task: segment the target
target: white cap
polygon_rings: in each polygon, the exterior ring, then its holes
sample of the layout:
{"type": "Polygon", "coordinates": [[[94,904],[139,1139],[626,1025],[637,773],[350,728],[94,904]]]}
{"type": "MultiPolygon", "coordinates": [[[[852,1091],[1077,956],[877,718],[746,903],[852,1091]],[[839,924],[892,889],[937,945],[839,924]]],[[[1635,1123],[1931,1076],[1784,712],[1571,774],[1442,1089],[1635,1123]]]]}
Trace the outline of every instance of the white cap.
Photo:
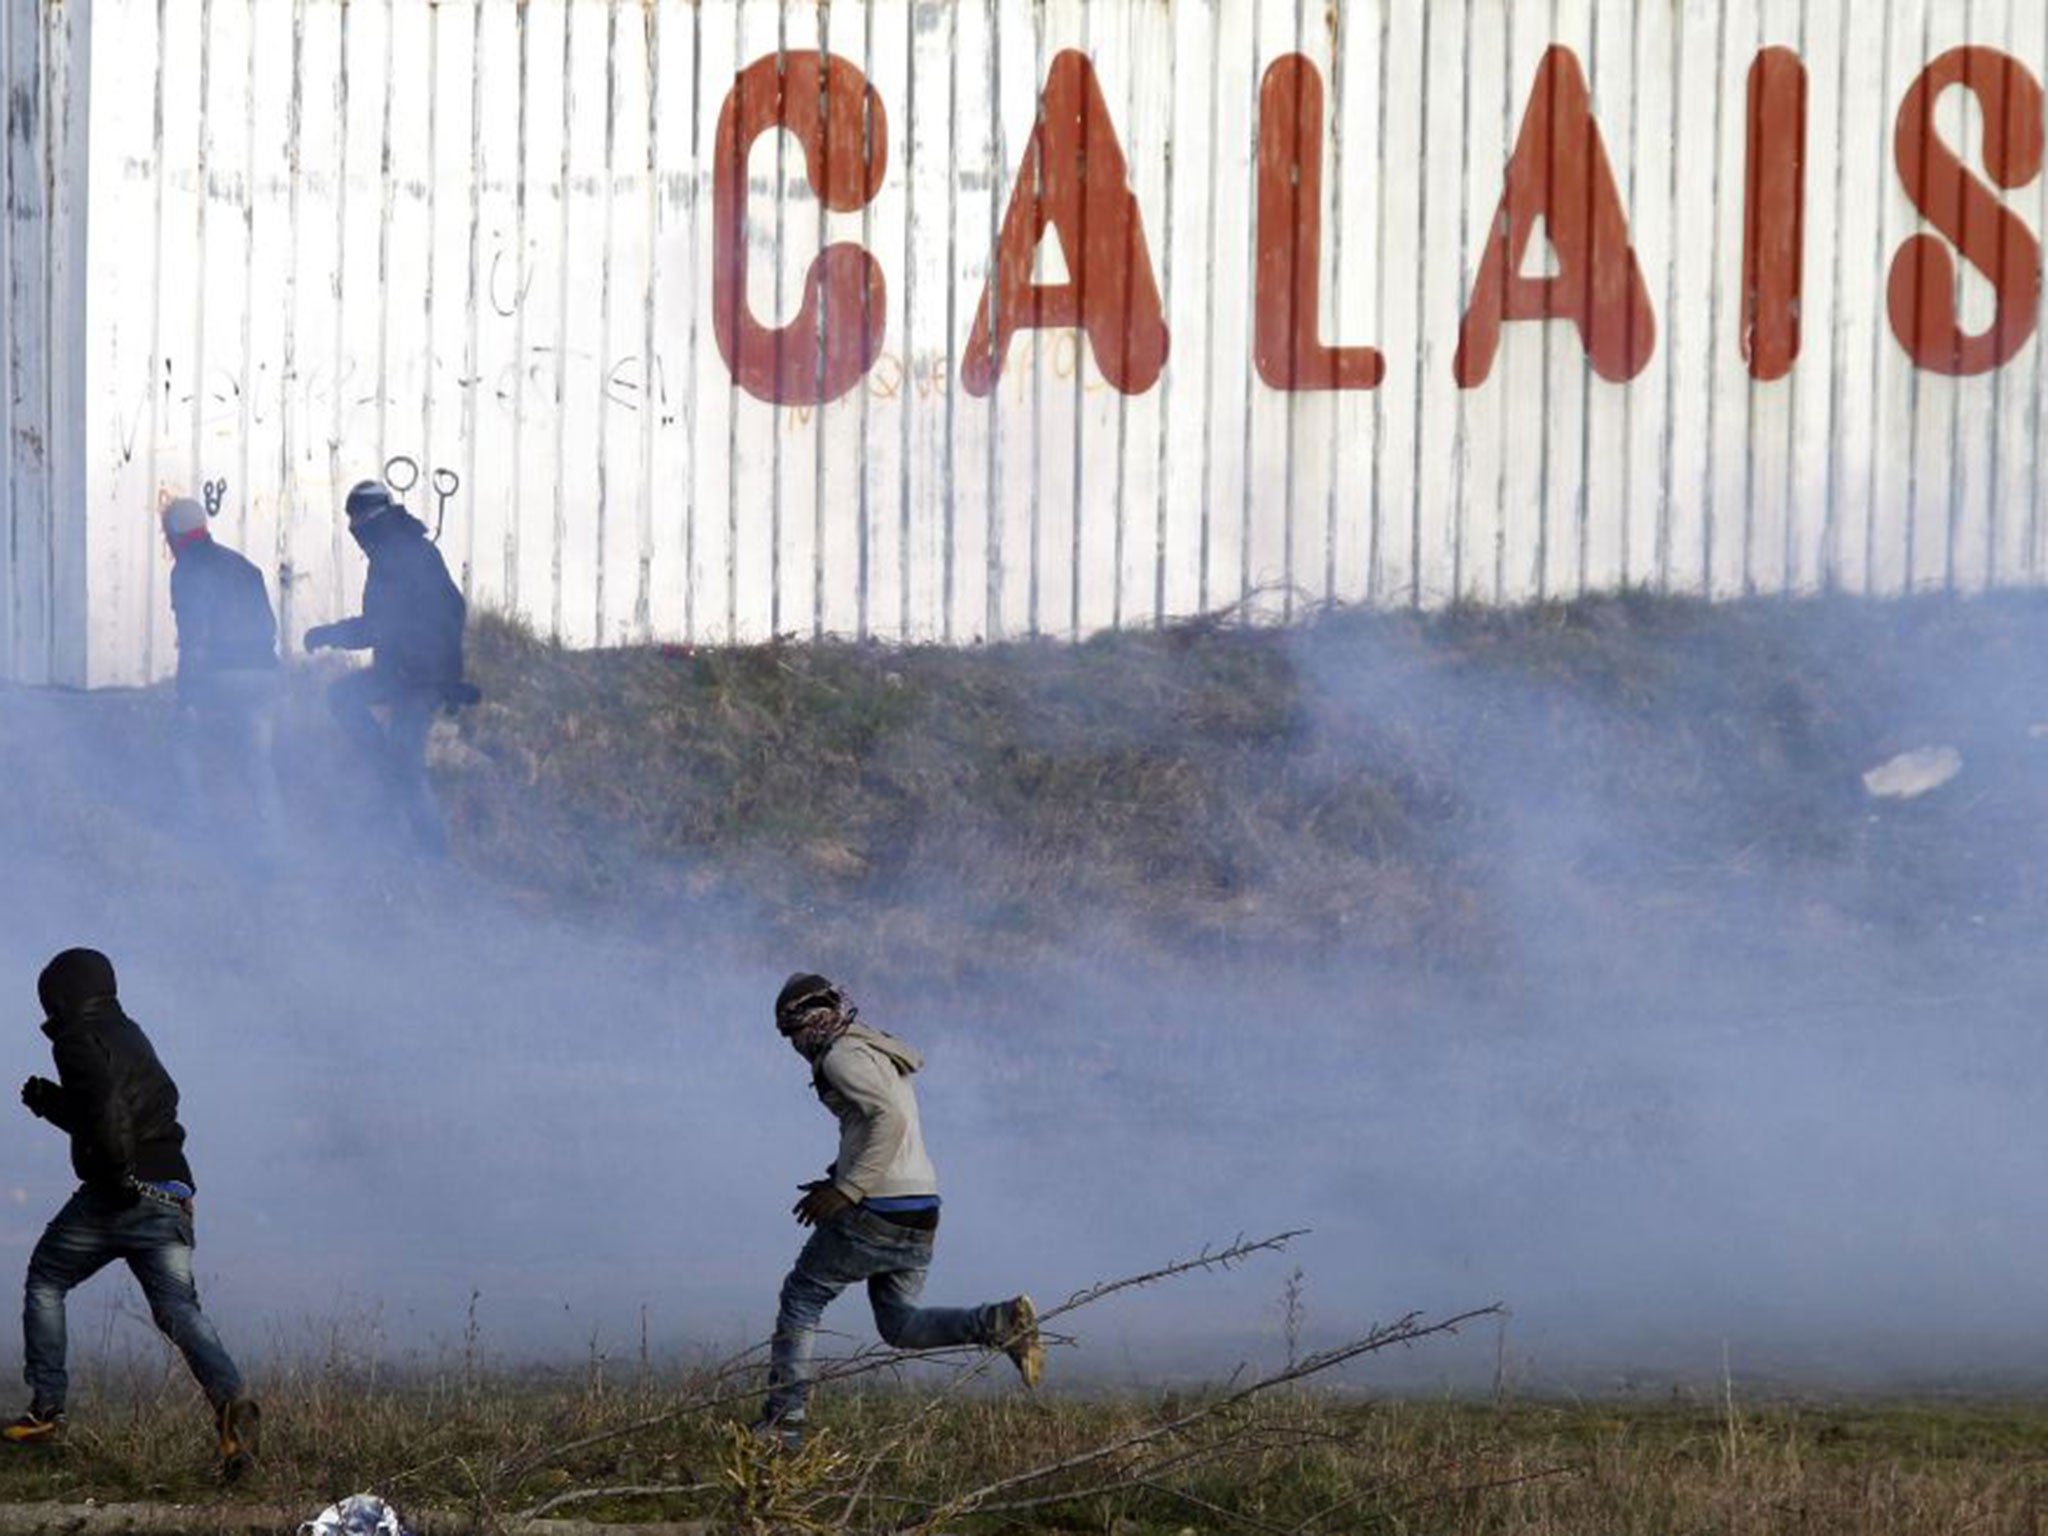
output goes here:
{"type": "Polygon", "coordinates": [[[208,520],[205,508],[197,500],[187,497],[180,497],[169,502],[162,508],[161,519],[166,536],[173,540],[178,540],[196,531],[205,530],[208,520]]]}

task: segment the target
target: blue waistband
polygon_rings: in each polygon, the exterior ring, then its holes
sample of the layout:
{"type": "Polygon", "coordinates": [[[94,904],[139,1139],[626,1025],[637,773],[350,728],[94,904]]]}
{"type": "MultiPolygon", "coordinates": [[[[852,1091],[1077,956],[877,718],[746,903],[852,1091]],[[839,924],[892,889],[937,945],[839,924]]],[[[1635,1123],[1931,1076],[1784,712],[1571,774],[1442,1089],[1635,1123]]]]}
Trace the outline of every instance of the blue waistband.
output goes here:
{"type": "Polygon", "coordinates": [[[941,1198],[935,1194],[894,1197],[871,1197],[863,1202],[868,1209],[883,1212],[896,1212],[937,1209],[941,1206],[941,1198]]]}

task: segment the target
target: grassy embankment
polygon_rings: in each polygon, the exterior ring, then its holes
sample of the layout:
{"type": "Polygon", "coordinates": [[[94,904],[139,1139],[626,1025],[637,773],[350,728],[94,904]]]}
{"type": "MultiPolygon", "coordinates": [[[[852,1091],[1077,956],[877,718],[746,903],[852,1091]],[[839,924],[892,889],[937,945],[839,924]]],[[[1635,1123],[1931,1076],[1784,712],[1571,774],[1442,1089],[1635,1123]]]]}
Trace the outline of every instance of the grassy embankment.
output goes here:
{"type": "Polygon", "coordinates": [[[957,650],[840,644],[568,652],[490,618],[477,625],[474,669],[489,694],[444,760],[443,784],[463,861],[546,902],[593,902],[613,913],[745,911],[827,961],[849,956],[942,974],[1015,964],[1050,950],[1364,957],[1423,972],[1481,977],[1513,962],[1513,917],[1501,910],[1500,873],[1509,864],[1590,920],[1656,906],[1713,912],[1777,900],[1816,934],[1891,929],[1916,939],[2025,933],[2042,914],[2048,744],[2028,727],[2048,718],[2048,606],[2037,599],[1700,603],[1627,597],[1505,612],[1335,613],[1289,632],[1201,622],[1153,633],[957,650]],[[1967,767],[1956,787],[1901,805],[1870,802],[1858,775],[1892,753],[1933,742],[1957,745],[1967,767]]]}
{"type": "MultiPolygon", "coordinates": [[[[1510,975],[1525,953],[1513,896],[1568,914],[1585,931],[1650,911],[1710,925],[1738,913],[1823,944],[1857,933],[1975,945],[2029,938],[2048,908],[2048,603],[2039,598],[1761,601],[1721,605],[1630,596],[1506,611],[1332,612],[1287,631],[1200,620],[1153,632],[957,649],[834,642],[568,651],[488,613],[473,623],[470,667],[487,698],[439,736],[433,759],[460,866],[531,905],[652,932],[709,926],[826,964],[884,964],[905,977],[1000,973],[1055,953],[1072,960],[1251,955],[1283,964],[1338,957],[1397,973],[1480,981],[1510,975]],[[1966,768],[1955,784],[1910,802],[1872,802],[1859,775],[1895,752],[1936,743],[1960,748],[1966,768]]],[[[75,771],[104,771],[110,748],[83,734],[69,768],[34,740],[0,740],[0,765],[80,858],[134,859],[136,838],[176,809],[170,775],[123,779],[124,821],[80,800],[75,771]]],[[[288,813],[376,856],[363,773],[326,722],[318,669],[292,670],[278,747],[288,813]]],[[[115,732],[121,758],[164,760],[171,696],[159,689],[63,712],[115,732]]]]}

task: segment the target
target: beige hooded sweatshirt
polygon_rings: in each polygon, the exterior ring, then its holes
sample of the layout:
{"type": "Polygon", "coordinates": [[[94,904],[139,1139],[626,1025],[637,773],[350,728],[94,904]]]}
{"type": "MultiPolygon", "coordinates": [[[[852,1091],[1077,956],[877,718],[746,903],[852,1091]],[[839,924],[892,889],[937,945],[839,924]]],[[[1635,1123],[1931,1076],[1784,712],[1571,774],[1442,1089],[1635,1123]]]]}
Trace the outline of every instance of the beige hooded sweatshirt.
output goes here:
{"type": "Polygon", "coordinates": [[[840,1122],[838,1157],[829,1171],[836,1187],[851,1200],[938,1194],[935,1171],[922,1142],[917,1102],[910,1078],[922,1065],[922,1058],[912,1047],[888,1034],[857,1021],[814,1063],[813,1082],[821,1100],[840,1122]]]}

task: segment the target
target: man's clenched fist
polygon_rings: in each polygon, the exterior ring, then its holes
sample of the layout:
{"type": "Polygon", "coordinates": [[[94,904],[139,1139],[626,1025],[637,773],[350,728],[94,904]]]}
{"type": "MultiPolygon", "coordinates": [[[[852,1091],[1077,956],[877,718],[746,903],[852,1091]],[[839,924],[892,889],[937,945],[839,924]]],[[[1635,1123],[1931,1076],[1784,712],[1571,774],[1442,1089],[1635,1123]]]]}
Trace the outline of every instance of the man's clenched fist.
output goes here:
{"type": "Polygon", "coordinates": [[[63,1091],[59,1084],[38,1076],[32,1076],[25,1081],[21,1091],[21,1101],[37,1117],[48,1119],[62,1101],[63,1091]]]}

